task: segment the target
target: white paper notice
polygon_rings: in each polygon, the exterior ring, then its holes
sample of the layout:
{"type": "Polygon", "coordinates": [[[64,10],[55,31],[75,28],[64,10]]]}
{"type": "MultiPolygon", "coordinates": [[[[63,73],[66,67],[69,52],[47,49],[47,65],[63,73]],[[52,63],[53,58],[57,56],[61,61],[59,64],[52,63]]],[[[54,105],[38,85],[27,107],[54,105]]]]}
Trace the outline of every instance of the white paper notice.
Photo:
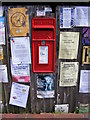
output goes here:
{"type": "Polygon", "coordinates": [[[88,9],[90,8],[86,7],[81,7],[79,6],[75,8],[75,26],[88,26],[88,15],[89,17],[88,13],[88,9]]]}
{"type": "Polygon", "coordinates": [[[70,86],[76,86],[77,82],[78,72],[78,67],[79,63],[77,62],[61,62],[60,67],[60,79],[59,86],[67,86],[65,87],[70,86]]]}
{"type": "Polygon", "coordinates": [[[9,104],[21,107],[26,108],[27,101],[29,92],[29,86],[20,84],[13,82],[12,85],[11,91],[9,104]]]}
{"type": "Polygon", "coordinates": [[[52,12],[52,8],[50,7],[46,7],[44,8],[45,12],[52,12]]]}
{"type": "Polygon", "coordinates": [[[11,72],[13,77],[13,81],[16,82],[30,82],[30,73],[29,64],[17,64],[19,65],[15,64],[12,64],[12,61],[11,64],[11,72]]]}
{"type": "Polygon", "coordinates": [[[71,28],[71,8],[63,8],[63,28],[71,28]]]}
{"type": "Polygon", "coordinates": [[[37,10],[37,16],[45,16],[45,10],[37,10]]]}
{"type": "Polygon", "coordinates": [[[13,64],[31,64],[31,55],[30,46],[29,37],[19,37],[17,38],[11,38],[10,43],[11,41],[11,46],[12,60],[13,64]]]}
{"type": "Polygon", "coordinates": [[[59,59],[77,59],[78,48],[79,40],[79,32],[60,32],[60,36],[59,49],[59,59]]]}
{"type": "Polygon", "coordinates": [[[0,17],[0,45],[5,45],[5,17],[0,17]]]}
{"type": "Polygon", "coordinates": [[[80,81],[80,87],[79,92],[82,93],[90,93],[90,70],[81,70],[80,81]]]}
{"type": "Polygon", "coordinates": [[[55,105],[55,112],[58,113],[68,113],[69,108],[69,104],[62,104],[60,105],[55,105]]]}
{"type": "Polygon", "coordinates": [[[48,46],[39,46],[39,64],[48,64],[48,46]]]}
{"type": "Polygon", "coordinates": [[[8,81],[7,69],[6,65],[0,65],[0,82],[7,83],[8,81]]]}
{"type": "Polygon", "coordinates": [[[3,15],[4,8],[1,6],[0,7],[0,17],[4,16],[3,15]]]}

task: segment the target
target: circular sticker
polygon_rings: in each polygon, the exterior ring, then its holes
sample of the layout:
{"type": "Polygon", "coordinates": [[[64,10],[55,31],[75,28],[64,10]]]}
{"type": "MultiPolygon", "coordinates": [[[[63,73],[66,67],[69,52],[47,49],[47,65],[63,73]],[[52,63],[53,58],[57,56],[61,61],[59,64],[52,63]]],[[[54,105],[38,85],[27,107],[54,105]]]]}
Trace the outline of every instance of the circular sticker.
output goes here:
{"type": "Polygon", "coordinates": [[[17,27],[21,27],[25,26],[26,20],[26,18],[24,14],[20,12],[18,12],[14,13],[11,17],[11,22],[13,25],[13,26],[17,27]]]}

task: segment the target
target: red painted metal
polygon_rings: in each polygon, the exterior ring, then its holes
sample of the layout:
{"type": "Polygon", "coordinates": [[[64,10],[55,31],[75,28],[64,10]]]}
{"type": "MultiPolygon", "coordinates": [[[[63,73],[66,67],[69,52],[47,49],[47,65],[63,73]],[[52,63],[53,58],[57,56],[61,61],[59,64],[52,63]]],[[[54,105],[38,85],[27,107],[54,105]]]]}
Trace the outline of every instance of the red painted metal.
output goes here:
{"type": "Polygon", "coordinates": [[[35,17],[37,18],[32,18],[32,58],[33,68],[33,72],[39,73],[37,72],[44,73],[53,73],[55,70],[55,47],[56,31],[56,19],[54,18],[41,18],[35,17]],[[39,64],[39,46],[48,46],[48,64],[42,63],[44,64],[39,64]],[[44,40],[44,44],[43,42],[44,40]]]}

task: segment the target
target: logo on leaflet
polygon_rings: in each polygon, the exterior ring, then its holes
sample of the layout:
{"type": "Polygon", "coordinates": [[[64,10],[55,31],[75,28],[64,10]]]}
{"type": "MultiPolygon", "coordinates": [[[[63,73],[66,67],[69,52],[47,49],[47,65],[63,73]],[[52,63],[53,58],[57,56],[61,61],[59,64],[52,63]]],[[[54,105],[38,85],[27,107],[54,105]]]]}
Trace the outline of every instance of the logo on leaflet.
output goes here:
{"type": "Polygon", "coordinates": [[[26,18],[24,14],[20,12],[18,12],[14,13],[11,17],[11,23],[14,25],[12,26],[19,27],[24,27],[26,24],[26,18]]]}

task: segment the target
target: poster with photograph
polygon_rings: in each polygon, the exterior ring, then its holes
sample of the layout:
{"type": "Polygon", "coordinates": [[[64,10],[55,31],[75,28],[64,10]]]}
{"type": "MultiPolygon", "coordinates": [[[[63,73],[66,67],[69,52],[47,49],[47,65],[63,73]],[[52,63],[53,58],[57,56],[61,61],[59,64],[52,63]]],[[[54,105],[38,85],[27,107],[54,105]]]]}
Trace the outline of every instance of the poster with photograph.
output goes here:
{"type": "Polygon", "coordinates": [[[0,45],[5,45],[5,17],[0,17],[0,45]]]}
{"type": "Polygon", "coordinates": [[[8,8],[8,13],[9,21],[10,35],[11,37],[18,36],[27,36],[28,33],[29,35],[29,18],[27,13],[26,15],[27,11],[27,8],[26,7],[23,7],[19,8],[8,8]]]}
{"type": "Polygon", "coordinates": [[[82,36],[82,44],[85,45],[90,45],[90,27],[86,28],[84,26],[82,36]]]}
{"type": "Polygon", "coordinates": [[[11,91],[9,104],[21,107],[26,108],[26,106],[28,98],[29,90],[29,86],[20,84],[18,83],[13,82],[12,84],[11,91]]]}
{"type": "Polygon", "coordinates": [[[60,79],[59,86],[65,87],[72,86],[76,86],[77,84],[78,75],[78,71],[79,63],[77,62],[61,62],[60,65],[60,79]]]}
{"type": "Polygon", "coordinates": [[[37,75],[37,98],[54,98],[54,82],[55,78],[54,75],[37,75]]]}
{"type": "Polygon", "coordinates": [[[60,28],[69,28],[73,27],[73,26],[74,22],[73,24],[74,20],[74,8],[72,7],[60,7],[60,28]]]}
{"type": "Polygon", "coordinates": [[[11,60],[11,71],[14,83],[15,82],[30,82],[30,73],[29,64],[13,64],[11,60]]]}
{"type": "Polygon", "coordinates": [[[30,42],[29,37],[14,37],[16,38],[12,38],[10,39],[11,47],[12,60],[13,64],[31,64],[31,57],[30,42]]]}
{"type": "Polygon", "coordinates": [[[0,65],[0,82],[7,83],[8,83],[8,78],[7,69],[6,65],[0,65]]]}

